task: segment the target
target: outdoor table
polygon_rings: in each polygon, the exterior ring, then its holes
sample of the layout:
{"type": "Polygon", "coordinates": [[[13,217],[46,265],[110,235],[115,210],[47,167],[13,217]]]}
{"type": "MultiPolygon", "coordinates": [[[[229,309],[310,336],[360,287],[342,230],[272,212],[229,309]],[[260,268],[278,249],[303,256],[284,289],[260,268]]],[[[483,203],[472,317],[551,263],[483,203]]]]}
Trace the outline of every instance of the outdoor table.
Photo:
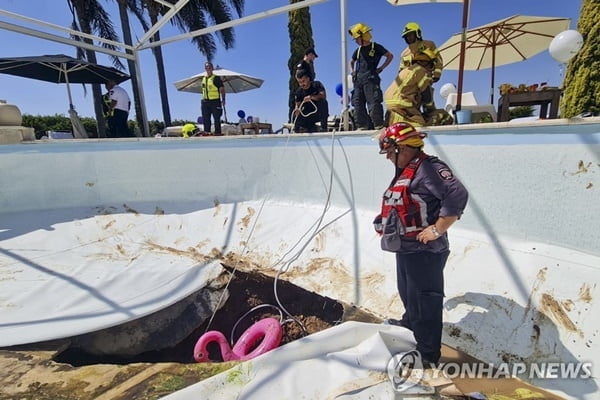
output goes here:
{"type": "Polygon", "coordinates": [[[267,129],[269,134],[273,133],[272,128],[272,124],[268,123],[241,123],[240,126],[241,130],[244,135],[246,134],[246,130],[254,130],[254,134],[259,134],[261,129],[267,129]]]}
{"type": "Polygon", "coordinates": [[[499,100],[498,113],[498,121],[509,121],[509,107],[514,106],[527,106],[540,105],[540,118],[544,119],[548,118],[553,119],[557,118],[560,98],[562,90],[557,88],[558,89],[546,89],[539,91],[530,92],[508,93],[501,96],[499,100]],[[548,105],[550,105],[549,112],[548,111],[548,105]]]}

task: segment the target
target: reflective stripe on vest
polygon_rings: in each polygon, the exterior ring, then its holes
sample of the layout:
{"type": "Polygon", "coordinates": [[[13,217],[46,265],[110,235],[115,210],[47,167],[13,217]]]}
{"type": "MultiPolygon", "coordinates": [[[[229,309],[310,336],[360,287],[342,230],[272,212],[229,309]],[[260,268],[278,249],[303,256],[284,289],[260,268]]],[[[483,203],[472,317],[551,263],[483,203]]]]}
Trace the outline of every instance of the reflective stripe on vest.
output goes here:
{"type": "Polygon", "coordinates": [[[203,99],[208,100],[218,100],[220,95],[219,94],[219,87],[215,86],[214,81],[215,75],[211,75],[210,77],[207,76],[203,77],[202,84],[202,89],[203,99]]]}
{"type": "Polygon", "coordinates": [[[112,99],[111,101],[109,93],[107,93],[102,96],[103,104],[102,102],[103,113],[104,117],[112,117],[114,114],[114,110],[111,109],[112,99]]]}
{"type": "Polygon", "coordinates": [[[382,204],[382,217],[384,225],[393,206],[396,210],[399,218],[404,228],[405,236],[415,236],[428,225],[427,219],[428,215],[426,202],[418,195],[410,192],[409,188],[412,181],[418,168],[425,159],[430,156],[422,152],[406,166],[398,178],[388,190],[384,194],[382,204]]]}

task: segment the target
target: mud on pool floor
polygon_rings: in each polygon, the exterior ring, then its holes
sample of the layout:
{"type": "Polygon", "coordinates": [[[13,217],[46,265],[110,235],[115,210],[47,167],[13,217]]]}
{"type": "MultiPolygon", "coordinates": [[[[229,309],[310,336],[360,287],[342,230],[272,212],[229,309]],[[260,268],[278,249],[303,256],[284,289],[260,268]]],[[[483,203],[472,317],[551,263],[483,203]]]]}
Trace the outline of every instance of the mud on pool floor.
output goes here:
{"type": "MultiPolygon", "coordinates": [[[[156,399],[230,368],[233,363],[196,363],[193,359],[193,348],[197,340],[207,329],[208,320],[176,346],[158,351],[146,352],[132,357],[102,356],[87,353],[81,349],[68,347],[69,339],[0,349],[0,400],[17,398],[25,400],[92,399],[156,399]]],[[[380,322],[376,316],[356,308],[305,290],[279,278],[277,282],[277,293],[281,303],[297,322],[286,322],[283,326],[284,335],[282,340],[284,344],[348,320],[371,322],[380,322]]],[[[219,330],[229,339],[234,326],[242,316],[255,307],[266,304],[277,305],[273,287],[273,278],[256,272],[245,272],[237,270],[228,287],[229,297],[215,315],[208,330],[219,330]]],[[[239,322],[235,332],[237,337],[254,322],[267,316],[279,317],[279,312],[274,307],[260,307],[239,322]]],[[[219,360],[220,353],[209,347],[211,360],[219,360]]]]}

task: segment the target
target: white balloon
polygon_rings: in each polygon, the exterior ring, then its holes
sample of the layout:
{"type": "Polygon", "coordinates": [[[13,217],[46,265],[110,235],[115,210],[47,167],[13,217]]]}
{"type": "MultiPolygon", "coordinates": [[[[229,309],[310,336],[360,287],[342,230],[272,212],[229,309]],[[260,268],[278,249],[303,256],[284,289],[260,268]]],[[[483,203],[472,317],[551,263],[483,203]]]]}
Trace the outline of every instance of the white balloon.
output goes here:
{"type": "Polygon", "coordinates": [[[575,56],[581,48],[583,44],[583,39],[581,34],[575,30],[567,30],[560,33],[554,37],[549,46],[549,52],[555,60],[561,63],[565,63],[575,56]]]}
{"type": "Polygon", "coordinates": [[[445,99],[452,93],[456,93],[458,91],[457,90],[454,84],[450,83],[445,83],[440,89],[440,96],[445,99]]]}

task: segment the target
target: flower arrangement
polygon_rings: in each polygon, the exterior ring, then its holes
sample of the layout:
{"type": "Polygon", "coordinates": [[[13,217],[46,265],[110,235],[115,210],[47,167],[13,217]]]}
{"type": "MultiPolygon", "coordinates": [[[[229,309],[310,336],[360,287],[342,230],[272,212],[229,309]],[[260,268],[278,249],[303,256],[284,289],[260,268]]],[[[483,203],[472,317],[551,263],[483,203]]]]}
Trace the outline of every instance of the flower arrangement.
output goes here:
{"type": "Polygon", "coordinates": [[[547,82],[543,82],[540,84],[531,84],[533,85],[520,84],[516,87],[509,83],[504,83],[499,86],[500,96],[509,93],[516,93],[533,92],[546,89],[548,87],[547,82]]]}

